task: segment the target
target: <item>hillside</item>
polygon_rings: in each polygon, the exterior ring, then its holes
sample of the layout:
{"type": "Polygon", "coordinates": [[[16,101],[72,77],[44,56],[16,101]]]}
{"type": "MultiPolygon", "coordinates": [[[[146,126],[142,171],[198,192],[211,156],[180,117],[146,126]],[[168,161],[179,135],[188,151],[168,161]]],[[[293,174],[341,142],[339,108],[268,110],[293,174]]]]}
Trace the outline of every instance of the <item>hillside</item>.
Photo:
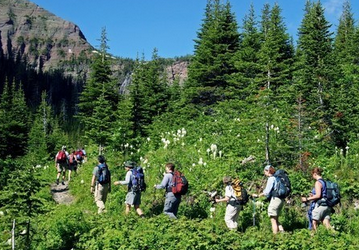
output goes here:
{"type": "Polygon", "coordinates": [[[25,0],[0,0],[0,27],[1,43],[4,53],[10,55],[14,58],[21,57],[24,61],[25,57],[29,64],[38,69],[48,70],[49,68],[53,68],[65,61],[81,56],[88,56],[93,48],[86,40],[85,36],[77,25],[68,21],[62,19],[49,12],[37,5],[25,0]]]}

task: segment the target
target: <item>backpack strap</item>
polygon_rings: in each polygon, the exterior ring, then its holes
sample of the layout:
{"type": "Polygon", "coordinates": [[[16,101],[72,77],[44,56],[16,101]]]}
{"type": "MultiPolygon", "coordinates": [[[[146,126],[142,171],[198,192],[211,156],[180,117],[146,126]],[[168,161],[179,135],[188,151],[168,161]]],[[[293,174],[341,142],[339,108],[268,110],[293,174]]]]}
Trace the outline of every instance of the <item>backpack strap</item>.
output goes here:
{"type": "Polygon", "coordinates": [[[317,200],[316,203],[320,206],[327,206],[327,201],[326,203],[327,197],[327,189],[326,182],[322,179],[318,179],[318,181],[322,184],[321,195],[321,199],[317,200]]]}

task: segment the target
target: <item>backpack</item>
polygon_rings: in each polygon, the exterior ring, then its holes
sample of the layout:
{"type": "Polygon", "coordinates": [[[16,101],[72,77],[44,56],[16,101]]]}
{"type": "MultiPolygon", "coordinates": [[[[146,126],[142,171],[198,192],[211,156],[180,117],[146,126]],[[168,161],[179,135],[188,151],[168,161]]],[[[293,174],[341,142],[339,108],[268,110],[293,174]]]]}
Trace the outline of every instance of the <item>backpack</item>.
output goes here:
{"type": "Polygon", "coordinates": [[[144,192],[146,189],[146,184],[144,179],[144,175],[143,168],[141,167],[135,167],[130,171],[132,171],[131,180],[129,184],[129,189],[136,192],[137,191],[139,191],[144,192]]]}
{"type": "Polygon", "coordinates": [[[98,182],[101,184],[105,184],[110,183],[110,180],[111,176],[110,171],[106,163],[103,163],[98,165],[98,182]]]}
{"type": "Polygon", "coordinates": [[[273,197],[285,198],[288,197],[291,192],[291,185],[287,172],[281,169],[277,170],[274,175],[275,181],[273,189],[271,195],[273,197]]]}
{"type": "Polygon", "coordinates": [[[58,152],[57,157],[57,162],[64,163],[62,162],[66,162],[67,157],[65,152],[62,150],[58,152]]]}
{"type": "Polygon", "coordinates": [[[72,164],[74,163],[74,156],[72,153],[69,157],[69,163],[72,164]]]}
{"type": "Polygon", "coordinates": [[[326,193],[326,197],[324,197],[326,201],[326,203],[329,207],[333,207],[339,203],[340,203],[340,198],[341,200],[339,185],[336,183],[329,180],[327,180],[320,183],[325,183],[326,193]]]}
{"type": "Polygon", "coordinates": [[[188,191],[188,182],[184,175],[180,172],[178,171],[174,171],[171,182],[171,192],[176,195],[185,195],[188,191]]]}
{"type": "Polygon", "coordinates": [[[232,187],[235,195],[235,197],[237,201],[240,205],[244,205],[248,202],[249,198],[247,191],[243,186],[242,182],[238,179],[237,178],[233,180],[231,184],[232,187]]]}
{"type": "Polygon", "coordinates": [[[82,161],[83,157],[82,158],[82,154],[83,156],[82,151],[77,151],[76,153],[76,157],[78,161],[82,161]]]}

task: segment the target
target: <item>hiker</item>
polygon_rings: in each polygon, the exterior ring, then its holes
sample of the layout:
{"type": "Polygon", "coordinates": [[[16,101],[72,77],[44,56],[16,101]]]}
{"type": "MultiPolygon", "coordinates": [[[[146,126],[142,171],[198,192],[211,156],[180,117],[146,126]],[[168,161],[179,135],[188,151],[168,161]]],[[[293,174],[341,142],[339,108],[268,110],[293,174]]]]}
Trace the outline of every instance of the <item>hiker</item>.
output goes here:
{"type": "Polygon", "coordinates": [[[65,178],[66,170],[68,166],[68,157],[69,155],[67,151],[66,150],[66,146],[62,146],[62,149],[56,154],[55,159],[55,166],[57,170],[56,184],[58,185],[59,183],[59,179],[62,173],[62,185],[65,185],[65,178]]]}
{"type": "Polygon", "coordinates": [[[273,234],[277,234],[279,232],[284,232],[284,230],[282,226],[279,222],[278,218],[285,203],[284,198],[275,197],[271,194],[274,188],[275,182],[275,176],[274,178],[275,171],[274,167],[271,165],[266,165],[264,169],[264,173],[268,178],[265,189],[264,188],[263,192],[258,195],[256,194],[252,194],[253,197],[257,197],[266,196],[269,201],[270,199],[270,203],[268,207],[268,215],[270,218],[272,229],[273,234]]]}
{"type": "Polygon", "coordinates": [[[127,171],[126,173],[125,180],[121,181],[116,181],[115,180],[114,185],[127,185],[128,189],[126,197],[126,203],[125,214],[128,215],[132,206],[134,206],[135,210],[140,217],[144,217],[144,213],[143,212],[140,208],[141,200],[141,190],[139,189],[134,190],[131,185],[131,183],[133,176],[133,170],[136,164],[135,162],[130,161],[126,161],[124,165],[125,170],[127,171]]]}
{"type": "Polygon", "coordinates": [[[164,207],[164,214],[168,215],[169,217],[173,219],[177,219],[177,214],[180,202],[181,202],[181,195],[179,194],[173,194],[172,189],[172,178],[174,174],[175,169],[175,165],[172,163],[167,163],[165,166],[165,173],[161,183],[153,186],[157,189],[164,189],[166,190],[164,207]]]}
{"type": "Polygon", "coordinates": [[[83,146],[80,151],[82,152],[83,162],[83,163],[87,161],[87,155],[85,150],[83,146]]]}
{"type": "Polygon", "coordinates": [[[238,224],[237,223],[238,216],[241,209],[241,206],[235,197],[236,197],[233,189],[231,183],[232,185],[232,178],[228,176],[227,176],[223,178],[223,183],[225,186],[225,197],[221,199],[215,199],[216,203],[222,202],[226,202],[227,203],[225,215],[224,219],[227,226],[230,230],[234,230],[237,229],[238,224]]]}
{"type": "Polygon", "coordinates": [[[75,153],[76,157],[78,163],[81,164],[83,163],[83,152],[79,147],[75,153]]]}
{"type": "Polygon", "coordinates": [[[98,165],[94,167],[93,172],[93,174],[91,182],[91,193],[93,193],[96,204],[98,208],[98,214],[100,214],[104,212],[106,212],[105,207],[105,205],[107,198],[108,193],[111,192],[111,175],[107,164],[104,156],[100,155],[99,157],[98,155],[98,165]]]}
{"type": "Polygon", "coordinates": [[[325,182],[322,177],[322,169],[315,167],[311,172],[312,178],[316,180],[314,188],[312,191],[312,195],[309,195],[309,197],[301,197],[301,201],[306,203],[307,202],[311,202],[310,208],[311,208],[308,212],[308,216],[311,211],[312,227],[315,231],[321,221],[327,229],[332,229],[330,222],[330,215],[332,211],[332,208],[326,204],[327,190],[325,182]]]}
{"type": "Polygon", "coordinates": [[[74,172],[77,173],[77,165],[78,163],[76,157],[75,152],[73,149],[70,155],[69,155],[68,172],[68,180],[70,183],[72,171],[76,171],[74,172]]]}

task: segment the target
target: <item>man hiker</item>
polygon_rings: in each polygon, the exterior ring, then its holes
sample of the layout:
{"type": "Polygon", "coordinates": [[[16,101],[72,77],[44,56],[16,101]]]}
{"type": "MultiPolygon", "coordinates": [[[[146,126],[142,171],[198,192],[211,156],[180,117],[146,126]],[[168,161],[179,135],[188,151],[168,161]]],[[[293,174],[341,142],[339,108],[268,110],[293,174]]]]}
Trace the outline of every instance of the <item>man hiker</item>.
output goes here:
{"type": "Polygon", "coordinates": [[[105,207],[105,205],[107,198],[108,193],[111,192],[111,175],[107,164],[104,156],[100,155],[99,157],[98,155],[98,164],[93,170],[93,174],[91,182],[91,193],[93,193],[96,204],[98,208],[98,214],[100,214],[104,212],[106,212],[105,207]]]}
{"type": "Polygon", "coordinates": [[[74,172],[77,173],[77,165],[78,163],[76,157],[75,152],[76,151],[72,150],[71,155],[70,153],[68,160],[69,158],[68,169],[68,182],[70,182],[71,178],[72,171],[76,171],[74,172]]]}
{"type": "Polygon", "coordinates": [[[131,184],[134,177],[133,174],[133,170],[136,165],[136,163],[131,161],[126,161],[124,165],[126,172],[125,180],[121,181],[116,181],[115,180],[114,185],[127,185],[128,189],[126,197],[126,203],[125,214],[128,215],[132,206],[134,206],[135,210],[140,217],[144,217],[144,213],[143,212],[140,208],[141,200],[141,190],[139,189],[134,189],[131,184]]]}
{"type": "Polygon", "coordinates": [[[177,219],[177,214],[180,202],[181,202],[181,195],[179,194],[173,194],[172,189],[172,179],[175,169],[175,165],[172,163],[168,163],[165,165],[165,169],[166,173],[165,173],[161,183],[153,186],[157,189],[164,189],[166,190],[165,199],[164,210],[164,214],[168,215],[169,217],[173,219],[177,219]]]}
{"type": "Polygon", "coordinates": [[[67,151],[66,150],[66,146],[62,146],[62,149],[56,154],[55,159],[55,167],[57,170],[56,184],[58,185],[59,183],[59,179],[62,173],[62,185],[65,185],[64,180],[65,182],[65,177],[66,171],[68,164],[68,157],[69,155],[67,151]]]}

